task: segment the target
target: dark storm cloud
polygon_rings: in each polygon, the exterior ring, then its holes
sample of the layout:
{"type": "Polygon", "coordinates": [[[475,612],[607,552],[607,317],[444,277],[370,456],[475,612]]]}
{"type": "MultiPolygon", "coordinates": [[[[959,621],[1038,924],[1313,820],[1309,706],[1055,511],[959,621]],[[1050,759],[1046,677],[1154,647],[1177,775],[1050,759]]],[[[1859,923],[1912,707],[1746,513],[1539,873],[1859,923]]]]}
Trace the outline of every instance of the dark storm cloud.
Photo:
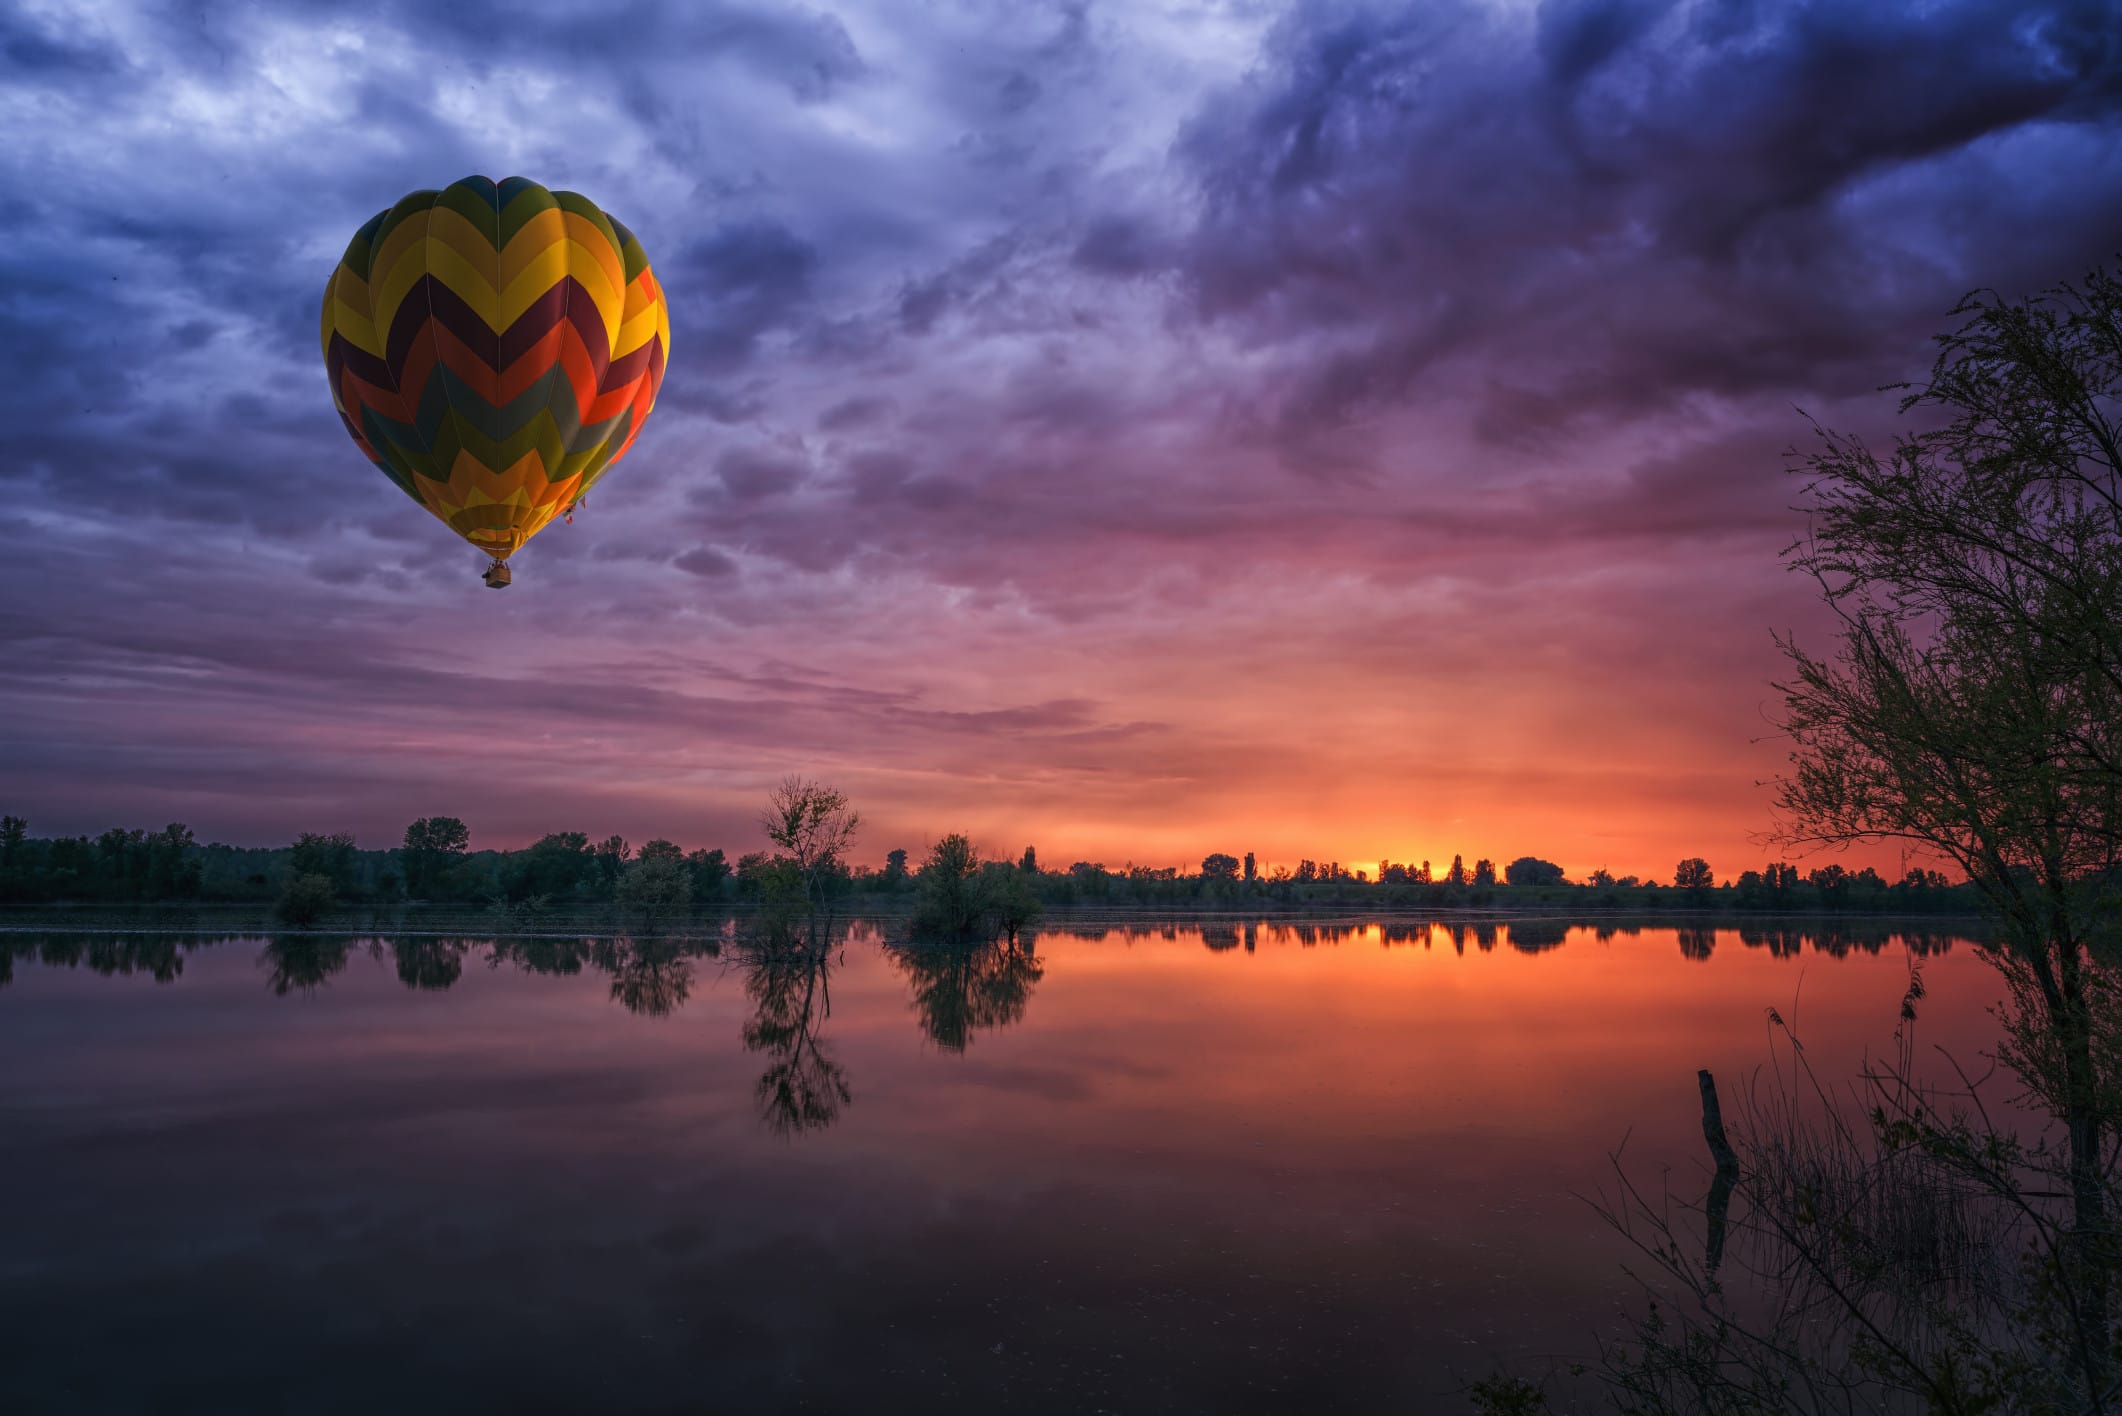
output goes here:
{"type": "Polygon", "coordinates": [[[1907,352],[1911,333],[1971,283],[2017,288],[2072,273],[2105,254],[2122,217],[2113,139],[2122,100],[2122,32],[2112,5],[1973,0],[1937,5],[1590,3],[1544,4],[1528,36],[1520,20],[1468,5],[1296,10],[1271,45],[1283,56],[1194,122],[1181,149],[1204,186],[1206,214],[1183,261],[1201,313],[1301,351],[1301,367],[1277,411],[1292,437],[1410,396],[1423,376],[1453,358],[1487,362],[1490,431],[1651,412],[1697,391],[1722,396],[1876,384],[1907,352]]]}
{"type": "Polygon", "coordinates": [[[812,310],[818,250],[780,224],[759,219],[722,225],[682,251],[666,267],[675,300],[674,318],[684,318],[706,372],[711,375],[748,360],[762,334],[793,325],[812,310]]]}

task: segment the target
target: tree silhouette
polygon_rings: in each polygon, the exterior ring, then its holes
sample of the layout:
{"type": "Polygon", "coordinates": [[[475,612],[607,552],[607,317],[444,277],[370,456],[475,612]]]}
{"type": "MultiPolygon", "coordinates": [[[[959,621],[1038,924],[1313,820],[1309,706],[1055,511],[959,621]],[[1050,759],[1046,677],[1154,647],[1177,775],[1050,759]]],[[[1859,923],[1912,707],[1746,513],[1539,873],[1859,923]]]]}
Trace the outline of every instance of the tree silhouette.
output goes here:
{"type": "Polygon", "coordinates": [[[415,820],[407,826],[400,854],[401,864],[408,894],[415,898],[425,898],[443,888],[450,872],[468,851],[469,830],[459,818],[434,816],[415,820]]]}

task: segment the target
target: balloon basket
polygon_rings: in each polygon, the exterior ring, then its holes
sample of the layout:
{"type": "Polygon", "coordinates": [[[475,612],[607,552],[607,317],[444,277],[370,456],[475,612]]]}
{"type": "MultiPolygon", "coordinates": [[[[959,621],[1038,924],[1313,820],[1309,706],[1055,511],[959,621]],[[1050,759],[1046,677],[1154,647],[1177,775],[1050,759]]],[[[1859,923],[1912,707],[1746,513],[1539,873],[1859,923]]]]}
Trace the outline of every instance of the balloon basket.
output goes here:
{"type": "Polygon", "coordinates": [[[512,573],[507,562],[496,558],[486,569],[483,574],[484,583],[490,588],[504,588],[512,584],[512,573]]]}

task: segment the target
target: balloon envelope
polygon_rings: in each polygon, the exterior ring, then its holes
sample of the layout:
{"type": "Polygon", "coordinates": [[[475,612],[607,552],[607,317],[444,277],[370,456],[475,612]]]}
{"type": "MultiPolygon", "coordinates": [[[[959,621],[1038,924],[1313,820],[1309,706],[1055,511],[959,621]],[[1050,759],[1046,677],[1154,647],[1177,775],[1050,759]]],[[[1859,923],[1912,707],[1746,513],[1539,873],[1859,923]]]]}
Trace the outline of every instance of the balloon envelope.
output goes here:
{"type": "Polygon", "coordinates": [[[631,447],[655,402],[665,367],[670,334],[667,304],[637,238],[585,198],[514,177],[499,183],[472,176],[441,190],[414,192],[361,227],[329,280],[323,304],[321,341],[335,403],[354,442],[395,484],[476,547],[504,560],[583,494],[631,447]]]}

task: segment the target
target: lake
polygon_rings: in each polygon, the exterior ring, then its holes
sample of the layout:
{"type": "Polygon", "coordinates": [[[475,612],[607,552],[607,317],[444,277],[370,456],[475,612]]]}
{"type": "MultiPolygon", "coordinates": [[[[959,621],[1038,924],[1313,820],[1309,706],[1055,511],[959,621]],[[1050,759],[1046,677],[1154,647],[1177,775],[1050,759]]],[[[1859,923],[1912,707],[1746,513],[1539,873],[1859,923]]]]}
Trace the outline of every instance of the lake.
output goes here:
{"type": "Polygon", "coordinates": [[[1971,1059],[1990,1043],[1996,979],[1966,937],[1794,923],[1733,928],[1360,919],[1305,921],[1051,921],[1016,951],[902,951],[892,922],[844,925],[822,967],[743,947],[734,922],[707,939],[12,932],[0,940],[0,1409],[12,1412],[728,1412],[771,1411],[1276,1412],[1457,1410],[1466,1379],[1583,1355],[1638,1304],[1621,1245],[1582,1198],[1609,1184],[1614,1149],[1638,1181],[1696,1199],[1708,1176],[1695,1072],[1714,1069],[1729,1108],[1769,1053],[1767,1009],[1795,1019],[1816,1069],[1838,1078],[1887,1053],[1912,965],[1925,975],[1920,1038],[1971,1059]]]}

